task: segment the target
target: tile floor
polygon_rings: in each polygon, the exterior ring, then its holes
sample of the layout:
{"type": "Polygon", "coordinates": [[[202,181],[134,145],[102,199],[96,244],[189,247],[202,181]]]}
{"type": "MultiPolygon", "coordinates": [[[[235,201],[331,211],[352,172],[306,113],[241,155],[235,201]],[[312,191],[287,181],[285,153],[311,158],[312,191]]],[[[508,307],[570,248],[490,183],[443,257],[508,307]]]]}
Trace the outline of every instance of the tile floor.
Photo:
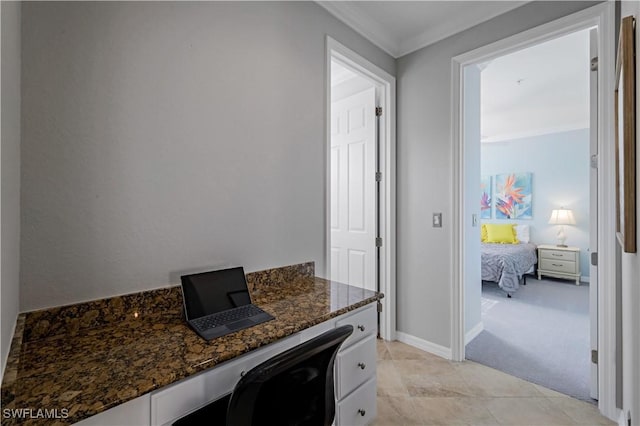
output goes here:
{"type": "Polygon", "coordinates": [[[611,425],[615,424],[599,414],[596,406],[564,395],[473,362],[454,363],[399,342],[386,342],[378,340],[377,399],[378,415],[374,424],[378,426],[389,425],[526,425],[530,426],[579,425],[611,425]]]}

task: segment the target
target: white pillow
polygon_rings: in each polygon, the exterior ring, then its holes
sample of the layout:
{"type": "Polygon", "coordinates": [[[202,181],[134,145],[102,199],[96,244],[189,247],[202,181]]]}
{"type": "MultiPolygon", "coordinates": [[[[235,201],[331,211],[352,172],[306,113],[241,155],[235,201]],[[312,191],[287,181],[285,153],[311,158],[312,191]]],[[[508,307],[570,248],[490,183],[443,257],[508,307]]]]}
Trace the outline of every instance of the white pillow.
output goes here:
{"type": "Polygon", "coordinates": [[[515,227],[517,238],[520,242],[525,243],[529,243],[530,239],[530,232],[529,225],[515,225],[515,227]]]}

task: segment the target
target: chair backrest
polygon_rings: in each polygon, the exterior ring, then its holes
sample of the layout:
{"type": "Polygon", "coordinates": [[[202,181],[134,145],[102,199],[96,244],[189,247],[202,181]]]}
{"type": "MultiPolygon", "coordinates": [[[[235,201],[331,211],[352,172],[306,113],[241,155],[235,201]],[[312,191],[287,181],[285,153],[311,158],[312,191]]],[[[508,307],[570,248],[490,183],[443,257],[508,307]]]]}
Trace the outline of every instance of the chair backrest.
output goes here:
{"type": "Polygon", "coordinates": [[[334,382],[334,361],[340,346],[353,331],[352,325],[346,325],[326,332],[276,356],[255,367],[242,377],[235,387],[228,406],[226,424],[236,426],[277,425],[332,425],[335,413],[334,382]]]}

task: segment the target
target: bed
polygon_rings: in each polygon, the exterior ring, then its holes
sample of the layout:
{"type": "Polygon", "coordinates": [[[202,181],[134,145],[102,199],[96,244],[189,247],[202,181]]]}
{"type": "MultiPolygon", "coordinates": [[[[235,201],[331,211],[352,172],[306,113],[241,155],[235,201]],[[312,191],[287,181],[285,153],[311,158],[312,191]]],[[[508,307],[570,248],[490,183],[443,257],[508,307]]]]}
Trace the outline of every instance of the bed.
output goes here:
{"type": "Polygon", "coordinates": [[[487,243],[483,242],[481,245],[481,273],[483,281],[490,281],[497,282],[498,286],[508,294],[509,298],[519,288],[520,282],[525,273],[533,272],[534,266],[537,262],[536,245],[531,243],[505,244],[487,243]]]}

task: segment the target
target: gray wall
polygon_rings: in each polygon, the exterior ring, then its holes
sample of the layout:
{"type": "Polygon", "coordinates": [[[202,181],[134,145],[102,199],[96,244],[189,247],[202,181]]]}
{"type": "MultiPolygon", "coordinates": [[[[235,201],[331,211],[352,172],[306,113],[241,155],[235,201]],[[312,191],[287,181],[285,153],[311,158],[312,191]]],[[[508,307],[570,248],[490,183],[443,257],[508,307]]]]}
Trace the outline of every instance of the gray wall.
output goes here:
{"type": "Polygon", "coordinates": [[[398,184],[397,199],[397,283],[398,309],[397,326],[400,331],[439,345],[450,347],[450,311],[452,224],[452,189],[451,104],[451,61],[453,57],[596,4],[592,2],[563,1],[559,2],[533,2],[451,37],[401,58],[397,61],[398,103],[397,138],[398,184]],[[431,228],[430,223],[431,212],[443,212],[443,228],[431,228]]]}
{"type": "Polygon", "coordinates": [[[0,135],[1,141],[1,259],[1,305],[0,376],[2,378],[18,311],[19,298],[20,240],[20,76],[21,61],[20,56],[21,31],[20,16],[20,3],[3,1],[0,5],[1,25],[1,119],[0,135]]]}
{"type": "Polygon", "coordinates": [[[217,265],[240,264],[250,271],[315,259],[318,272],[325,269],[325,34],[331,36],[395,76],[395,60],[311,2],[166,3],[160,2],[120,3],[26,3],[23,9],[23,52],[22,275],[21,309],[29,310],[160,287],[175,282],[180,271],[217,265]]]}

